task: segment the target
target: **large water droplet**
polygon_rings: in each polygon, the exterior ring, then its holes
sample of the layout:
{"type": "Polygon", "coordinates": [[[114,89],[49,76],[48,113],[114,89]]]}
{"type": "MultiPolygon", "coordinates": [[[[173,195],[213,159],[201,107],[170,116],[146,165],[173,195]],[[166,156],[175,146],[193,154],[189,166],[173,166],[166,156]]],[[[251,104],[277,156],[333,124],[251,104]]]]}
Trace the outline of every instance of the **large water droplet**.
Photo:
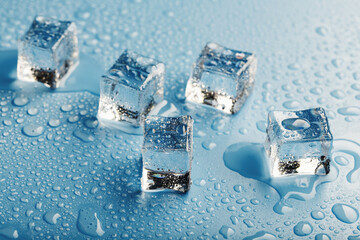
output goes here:
{"type": "Polygon", "coordinates": [[[345,95],[344,91],[340,90],[335,90],[331,92],[330,95],[337,99],[344,99],[346,95],[345,95]]]}
{"type": "Polygon", "coordinates": [[[226,119],[225,119],[222,117],[217,117],[217,119],[216,117],[212,123],[211,128],[216,131],[222,130],[225,127],[226,123],[226,119]]]}
{"type": "Polygon", "coordinates": [[[63,105],[61,106],[61,110],[64,112],[68,112],[72,110],[72,105],[68,104],[63,105]]]}
{"type": "Polygon", "coordinates": [[[256,122],[256,126],[258,130],[265,133],[266,131],[266,129],[267,125],[265,121],[261,120],[256,122]]]}
{"type": "Polygon", "coordinates": [[[315,237],[315,240],[331,240],[330,236],[324,233],[319,233],[321,234],[317,234],[315,237]]]}
{"type": "Polygon", "coordinates": [[[346,107],[340,108],[338,109],[338,113],[339,113],[346,116],[356,116],[360,115],[360,108],[355,106],[353,107],[346,107]]]}
{"type": "Polygon", "coordinates": [[[243,239],[246,240],[275,240],[277,239],[276,236],[271,233],[264,231],[260,231],[251,236],[249,236],[243,239]]]}
{"type": "Polygon", "coordinates": [[[50,224],[55,225],[57,222],[57,220],[60,216],[61,218],[61,215],[55,211],[50,211],[46,213],[43,218],[44,218],[45,221],[50,224]]]}
{"type": "Polygon", "coordinates": [[[300,221],[299,223],[294,226],[294,233],[298,236],[306,236],[312,233],[313,229],[313,228],[308,221],[300,221]]]}
{"type": "Polygon", "coordinates": [[[233,235],[235,234],[235,230],[233,228],[223,225],[219,231],[220,234],[226,239],[227,239],[233,235]]]}
{"type": "Polygon", "coordinates": [[[203,148],[207,150],[211,150],[216,147],[216,143],[215,143],[211,141],[204,141],[202,144],[203,148]]]}
{"type": "Polygon", "coordinates": [[[85,119],[84,124],[87,128],[91,129],[95,129],[99,124],[99,123],[96,117],[93,117],[85,119]]]}
{"type": "Polygon", "coordinates": [[[95,140],[95,137],[89,133],[86,132],[79,129],[78,129],[73,132],[73,135],[84,142],[91,142],[95,140]]]}
{"type": "Polygon", "coordinates": [[[7,239],[18,239],[19,237],[18,230],[12,226],[5,226],[7,227],[0,228],[0,236],[5,237],[7,239]]]}
{"type": "Polygon", "coordinates": [[[21,96],[17,96],[19,97],[14,98],[13,103],[15,106],[26,106],[24,105],[28,104],[29,100],[27,97],[21,96]]]}
{"type": "Polygon", "coordinates": [[[290,130],[304,130],[310,127],[310,122],[309,124],[308,120],[300,118],[290,118],[283,120],[282,123],[281,123],[284,128],[290,130]]]}
{"type": "Polygon", "coordinates": [[[44,133],[44,127],[39,125],[31,124],[33,125],[28,125],[23,127],[22,132],[26,135],[30,137],[34,137],[39,136],[44,133]]]}
{"type": "Polygon", "coordinates": [[[334,159],[335,162],[341,166],[345,166],[349,164],[349,160],[346,158],[342,156],[336,156],[334,159]]]}
{"type": "Polygon", "coordinates": [[[78,216],[77,226],[80,232],[87,235],[94,237],[101,237],[105,233],[103,229],[102,230],[102,225],[95,210],[91,208],[84,208],[86,209],[81,209],[79,212],[79,218],[78,216]]]}
{"type": "Polygon", "coordinates": [[[345,223],[349,223],[347,224],[353,223],[357,221],[359,217],[359,214],[357,210],[351,206],[350,206],[346,204],[342,204],[338,203],[338,204],[333,205],[332,210],[333,213],[337,219],[345,223]]]}

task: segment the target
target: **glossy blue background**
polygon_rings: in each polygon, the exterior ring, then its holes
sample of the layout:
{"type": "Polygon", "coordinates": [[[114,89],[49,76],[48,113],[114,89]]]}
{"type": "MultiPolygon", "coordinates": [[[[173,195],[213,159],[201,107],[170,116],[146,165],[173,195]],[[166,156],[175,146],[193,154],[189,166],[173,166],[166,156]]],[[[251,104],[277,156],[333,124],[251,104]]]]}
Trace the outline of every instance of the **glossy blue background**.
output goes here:
{"type": "Polygon", "coordinates": [[[360,234],[358,215],[360,204],[359,184],[360,146],[360,3],[356,1],[142,1],[38,1],[28,2],[3,0],[0,14],[0,90],[0,142],[0,238],[77,239],[95,238],[114,239],[205,239],[242,238],[255,239],[262,235],[267,239],[297,239],[304,234],[311,239],[326,239],[324,234],[333,239],[343,239],[360,234]],[[194,157],[192,173],[193,185],[188,194],[167,193],[149,194],[140,192],[141,161],[140,157],[141,137],[99,126],[96,120],[100,76],[113,63],[123,50],[128,48],[166,63],[166,104],[161,111],[191,114],[195,119],[194,157]],[[301,109],[320,106],[326,109],[334,139],[331,174],[325,177],[300,177],[284,179],[271,179],[267,174],[267,160],[263,153],[267,112],[274,109],[301,109]],[[227,47],[257,53],[258,67],[254,91],[239,114],[228,116],[214,110],[184,103],[183,92],[192,64],[207,41],[215,41],[227,47]],[[78,28],[80,64],[63,88],[51,92],[40,84],[16,81],[16,41],[28,28],[36,14],[75,21],[78,28]],[[38,131],[38,136],[28,137],[30,127],[38,131]]]}

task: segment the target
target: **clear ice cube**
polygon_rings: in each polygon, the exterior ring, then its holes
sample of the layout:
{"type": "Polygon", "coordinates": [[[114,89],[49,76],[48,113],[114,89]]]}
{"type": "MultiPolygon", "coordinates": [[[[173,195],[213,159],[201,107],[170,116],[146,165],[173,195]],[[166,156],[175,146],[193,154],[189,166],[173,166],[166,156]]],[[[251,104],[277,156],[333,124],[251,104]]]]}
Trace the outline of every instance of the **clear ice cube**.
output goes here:
{"type": "Polygon", "coordinates": [[[204,48],[201,54],[193,66],[193,71],[191,76],[188,81],[185,94],[187,100],[192,102],[209,105],[226,113],[231,114],[238,112],[251,92],[254,84],[257,61],[255,55],[251,53],[234,50],[224,47],[216,43],[210,42],[204,48]]]}
{"type": "Polygon", "coordinates": [[[325,175],[329,173],[330,169],[330,153],[332,146],[332,135],[329,128],[327,117],[323,108],[316,108],[298,111],[271,111],[268,116],[267,139],[265,143],[265,147],[271,162],[273,176],[282,176],[292,174],[301,174],[305,175],[310,174],[325,175]]]}
{"type": "Polygon", "coordinates": [[[100,85],[100,97],[98,115],[101,119],[113,121],[126,121],[134,125],[139,125],[140,123],[153,107],[157,103],[163,98],[164,90],[164,85],[165,65],[162,63],[153,59],[145,57],[134,52],[126,50],[118,59],[102,78],[100,85]]]}
{"type": "Polygon", "coordinates": [[[170,117],[148,116],[144,122],[144,140],[142,150],[143,169],[142,184],[142,190],[147,191],[174,190],[184,192],[188,191],[190,189],[191,181],[190,176],[192,159],[193,157],[193,120],[190,116],[170,117]]]}
{"type": "Polygon", "coordinates": [[[58,88],[62,82],[64,82],[71,72],[75,69],[78,64],[79,53],[78,48],[78,43],[75,23],[68,21],[61,21],[50,18],[46,18],[41,16],[36,16],[29,29],[23,37],[18,40],[18,57],[17,74],[19,79],[25,81],[38,81],[51,88],[58,88]]]}

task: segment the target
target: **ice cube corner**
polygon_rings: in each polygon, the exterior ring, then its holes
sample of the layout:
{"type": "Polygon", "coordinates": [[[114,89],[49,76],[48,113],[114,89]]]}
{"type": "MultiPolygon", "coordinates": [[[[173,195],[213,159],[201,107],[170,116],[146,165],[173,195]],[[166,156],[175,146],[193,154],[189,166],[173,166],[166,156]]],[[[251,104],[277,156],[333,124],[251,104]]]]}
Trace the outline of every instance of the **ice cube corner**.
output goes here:
{"type": "Polygon", "coordinates": [[[149,191],[176,190],[174,191],[186,192],[190,189],[191,181],[190,175],[193,156],[193,120],[191,116],[170,117],[148,116],[144,122],[144,137],[142,149],[143,173],[141,181],[143,191],[149,191]]]}
{"type": "Polygon", "coordinates": [[[315,108],[297,111],[271,111],[268,116],[267,137],[265,144],[265,148],[270,159],[272,176],[282,176],[295,174],[310,175],[314,174],[321,175],[325,175],[329,173],[330,169],[330,152],[332,148],[332,143],[333,137],[331,133],[324,108],[315,108]]]}
{"type": "Polygon", "coordinates": [[[211,106],[228,114],[234,114],[238,112],[252,91],[255,79],[255,75],[257,64],[256,54],[230,49],[213,42],[210,42],[206,44],[197,60],[193,65],[192,73],[187,84],[185,96],[188,101],[211,106]]]}
{"type": "Polygon", "coordinates": [[[78,41],[75,23],[70,21],[62,21],[37,15],[33,21],[29,29],[18,41],[18,56],[17,73],[18,79],[25,81],[37,81],[42,83],[49,88],[55,88],[59,87],[76,67],[78,65],[79,59],[78,41]]]}
{"type": "Polygon", "coordinates": [[[125,50],[110,69],[106,73],[101,79],[100,88],[100,97],[98,115],[102,120],[119,121],[125,121],[138,126],[155,104],[162,100],[164,93],[164,85],[165,65],[157,60],[143,56],[133,51],[125,50]]]}

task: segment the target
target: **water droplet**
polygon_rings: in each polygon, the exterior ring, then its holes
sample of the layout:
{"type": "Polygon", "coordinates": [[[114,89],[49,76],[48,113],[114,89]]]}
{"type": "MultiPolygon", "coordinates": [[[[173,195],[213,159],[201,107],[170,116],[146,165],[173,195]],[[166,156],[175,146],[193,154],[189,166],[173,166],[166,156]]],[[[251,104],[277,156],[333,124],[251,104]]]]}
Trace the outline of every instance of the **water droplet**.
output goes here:
{"type": "Polygon", "coordinates": [[[300,69],[300,65],[297,63],[292,63],[294,64],[289,64],[288,67],[288,69],[293,70],[299,70],[300,69]]]}
{"type": "Polygon", "coordinates": [[[321,36],[326,36],[328,33],[328,29],[325,27],[317,27],[315,30],[317,34],[319,34],[321,36]]]}
{"type": "Polygon", "coordinates": [[[28,125],[23,127],[22,132],[26,135],[30,137],[34,137],[42,135],[44,131],[44,127],[39,125],[31,124],[33,125],[28,125]]]}
{"type": "Polygon", "coordinates": [[[57,222],[57,220],[60,216],[61,218],[61,215],[55,211],[50,211],[46,213],[43,218],[44,218],[45,221],[50,224],[55,225],[57,222]]]}
{"type": "Polygon", "coordinates": [[[317,234],[315,237],[315,240],[331,240],[330,236],[324,233],[319,233],[321,234],[317,234]]]}
{"type": "Polygon", "coordinates": [[[61,110],[64,112],[68,112],[72,110],[73,106],[72,108],[72,105],[68,104],[63,105],[61,106],[61,110]]]}
{"type": "Polygon", "coordinates": [[[354,84],[353,85],[352,83],[351,88],[357,91],[360,91],[360,84],[356,83],[354,84]]]}
{"type": "Polygon", "coordinates": [[[325,218],[325,214],[321,211],[315,210],[311,212],[311,217],[316,220],[321,220],[325,218]]]}
{"type": "Polygon", "coordinates": [[[345,94],[342,90],[335,90],[331,92],[330,95],[337,99],[344,99],[346,95],[345,94]]]}
{"type": "Polygon", "coordinates": [[[360,108],[358,107],[352,106],[354,107],[346,107],[340,108],[338,109],[338,113],[339,113],[346,116],[356,116],[360,115],[360,108]]]}
{"type": "Polygon", "coordinates": [[[216,117],[218,118],[215,118],[211,126],[212,129],[216,131],[222,130],[225,126],[227,121],[225,118],[221,117],[216,117]]]}
{"type": "Polygon", "coordinates": [[[203,179],[195,179],[194,181],[194,185],[199,186],[204,186],[206,183],[207,182],[203,179]]]}
{"type": "Polygon", "coordinates": [[[252,228],[256,225],[249,219],[244,219],[243,221],[245,225],[249,228],[252,228]]]}
{"type": "Polygon", "coordinates": [[[357,210],[351,206],[350,206],[346,204],[342,204],[338,203],[338,204],[333,205],[332,210],[333,213],[337,219],[345,223],[349,223],[347,224],[353,223],[357,221],[359,217],[359,214],[357,210]]]}
{"type": "Polygon", "coordinates": [[[304,130],[310,127],[310,122],[309,124],[308,120],[300,118],[290,118],[283,120],[282,123],[281,123],[284,128],[290,130],[304,130]]]}
{"type": "Polygon", "coordinates": [[[87,128],[91,129],[95,129],[99,124],[99,123],[96,117],[93,117],[85,119],[84,124],[87,128]]]}
{"type": "Polygon", "coordinates": [[[38,110],[37,108],[29,108],[27,112],[28,114],[32,116],[37,115],[39,111],[38,110]]]}
{"type": "Polygon", "coordinates": [[[341,166],[345,166],[348,165],[349,161],[348,159],[342,156],[336,156],[334,159],[335,162],[341,166]]]}
{"type": "Polygon", "coordinates": [[[68,119],[69,124],[70,123],[74,123],[78,121],[79,121],[79,116],[75,115],[71,116],[69,116],[68,119]]]}
{"type": "Polygon", "coordinates": [[[20,106],[18,107],[25,106],[27,103],[28,105],[29,99],[27,97],[21,96],[17,96],[19,97],[14,98],[13,103],[15,106],[20,106]]]}
{"type": "Polygon", "coordinates": [[[300,107],[300,103],[294,100],[289,100],[291,101],[286,101],[283,103],[283,107],[285,107],[287,109],[295,109],[300,107]]]}
{"type": "Polygon", "coordinates": [[[243,135],[247,134],[248,130],[245,128],[240,128],[239,131],[239,133],[243,135]]]}
{"type": "Polygon", "coordinates": [[[91,142],[95,140],[95,137],[89,133],[86,132],[79,129],[78,129],[73,132],[73,135],[84,142],[91,142]]]}
{"type": "Polygon", "coordinates": [[[215,143],[211,141],[204,141],[202,144],[203,148],[207,150],[211,150],[216,147],[216,143],[215,143]]]}
{"type": "Polygon", "coordinates": [[[19,237],[18,231],[15,227],[11,226],[8,226],[4,227],[0,227],[0,236],[5,237],[7,239],[18,239],[19,237]]]}
{"type": "Polygon", "coordinates": [[[313,229],[313,228],[308,221],[301,221],[295,225],[294,228],[294,233],[298,236],[306,236],[312,233],[313,229]]]}
{"type": "Polygon", "coordinates": [[[256,126],[258,130],[264,133],[266,132],[267,124],[265,121],[261,120],[256,122],[256,126]]]}
{"type": "Polygon", "coordinates": [[[233,235],[235,234],[235,230],[233,228],[223,225],[219,231],[220,234],[226,239],[227,239],[233,235]]]}
{"type": "Polygon", "coordinates": [[[50,119],[48,123],[49,126],[55,128],[59,126],[60,126],[61,123],[59,119],[50,119]]]}
{"type": "Polygon", "coordinates": [[[246,240],[275,240],[277,239],[276,236],[271,233],[264,231],[260,231],[251,236],[249,236],[243,239],[246,240]]]}
{"type": "Polygon", "coordinates": [[[93,208],[84,208],[79,211],[79,215],[77,223],[77,226],[80,232],[89,236],[96,237],[101,237],[105,233],[102,227],[101,221],[99,220],[98,215],[93,208]]]}

